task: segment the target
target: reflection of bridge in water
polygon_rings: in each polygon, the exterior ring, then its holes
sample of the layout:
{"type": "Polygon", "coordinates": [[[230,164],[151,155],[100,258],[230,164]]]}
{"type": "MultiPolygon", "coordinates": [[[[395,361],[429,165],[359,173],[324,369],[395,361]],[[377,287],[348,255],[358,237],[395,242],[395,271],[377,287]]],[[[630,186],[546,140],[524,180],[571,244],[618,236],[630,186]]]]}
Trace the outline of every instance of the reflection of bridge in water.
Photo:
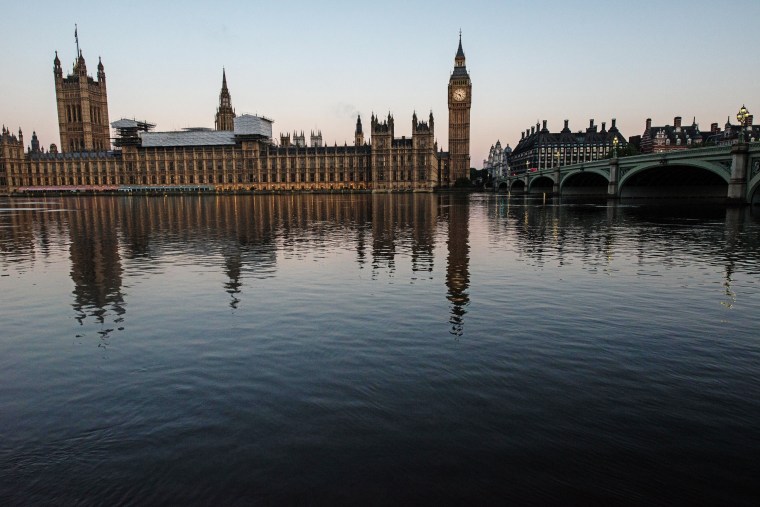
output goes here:
{"type": "Polygon", "coordinates": [[[544,169],[536,172],[499,178],[494,183],[494,189],[513,193],[542,194],[569,196],[605,196],[609,198],[678,198],[699,197],[722,198],[734,203],[742,204],[751,203],[760,204],[760,143],[745,143],[737,145],[694,149],[619,158],[614,158],[544,169]]]}

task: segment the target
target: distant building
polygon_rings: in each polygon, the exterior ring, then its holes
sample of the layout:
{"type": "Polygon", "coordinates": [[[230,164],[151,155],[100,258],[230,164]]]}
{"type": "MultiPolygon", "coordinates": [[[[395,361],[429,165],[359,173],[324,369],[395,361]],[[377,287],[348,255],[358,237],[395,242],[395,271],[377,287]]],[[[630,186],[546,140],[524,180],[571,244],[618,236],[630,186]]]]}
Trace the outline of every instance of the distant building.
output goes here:
{"type": "Polygon", "coordinates": [[[513,150],[508,145],[503,149],[499,140],[497,140],[496,144],[490,147],[488,158],[483,161],[483,169],[487,170],[490,177],[493,178],[502,177],[508,175],[509,171],[509,158],[513,150]]]}
{"type": "Polygon", "coordinates": [[[24,154],[24,144],[22,131],[19,128],[18,137],[4,126],[0,132],[0,189],[8,185],[10,180],[10,176],[23,168],[24,154]]]}
{"type": "Polygon", "coordinates": [[[702,145],[704,138],[703,134],[700,130],[695,118],[691,125],[683,126],[681,116],[676,116],[673,121],[673,125],[656,126],[652,126],[652,120],[647,118],[645,129],[641,137],[640,146],[641,153],[653,153],[683,150],[702,145]]]}
{"type": "MultiPolygon", "coordinates": [[[[651,118],[646,120],[645,129],[640,138],[640,153],[655,153],[676,151],[705,146],[732,144],[737,142],[740,130],[740,125],[731,125],[729,116],[723,130],[719,128],[718,123],[712,123],[709,131],[701,131],[695,117],[691,125],[683,125],[681,116],[676,116],[673,121],[673,125],[653,126],[651,118]]],[[[745,142],[752,142],[760,139],[760,126],[753,126],[753,118],[751,114],[747,119],[745,127],[745,142]]]]}
{"type": "Polygon", "coordinates": [[[522,133],[521,140],[514,149],[509,159],[510,172],[515,174],[596,160],[609,157],[613,148],[613,140],[617,138],[619,149],[624,149],[627,145],[627,141],[616,126],[616,119],[612,118],[610,130],[606,130],[606,122],[602,122],[600,131],[591,118],[588,128],[584,131],[572,132],[569,127],[569,121],[565,120],[563,129],[557,133],[552,133],[548,130],[546,119],[539,130],[539,123],[522,133]]]}
{"type": "MultiPolygon", "coordinates": [[[[712,124],[709,138],[707,138],[705,144],[707,145],[718,144],[716,145],[734,144],[738,142],[741,126],[737,124],[735,125],[731,124],[729,116],[722,132],[718,127],[717,123],[712,124]]],[[[745,121],[744,132],[745,142],[756,142],[760,141],[760,125],[753,125],[753,115],[749,115],[745,121]]]]}
{"type": "Polygon", "coordinates": [[[17,137],[3,126],[0,148],[0,192],[137,191],[300,191],[323,190],[427,191],[453,186],[456,180],[469,174],[470,113],[472,84],[466,68],[461,36],[448,86],[450,153],[437,149],[432,111],[426,121],[419,120],[415,112],[411,118],[411,136],[395,137],[395,119],[390,113],[384,119],[372,114],[369,140],[365,140],[361,117],[357,118],[353,145],[324,144],[321,131],[311,131],[309,147],[304,132],[281,135],[278,145],[272,135],[273,120],[261,116],[235,115],[224,69],[213,128],[191,128],[173,132],[154,132],[154,125],[144,121],[121,119],[109,125],[105,72],[100,62],[96,80],[88,76],[84,58],[78,48],[72,73],[65,77],[56,51],[54,73],[61,140],[61,151],[52,143],[48,152],[41,149],[36,134],[26,154],[21,129],[17,137]],[[112,151],[109,126],[116,132],[112,151]]]}

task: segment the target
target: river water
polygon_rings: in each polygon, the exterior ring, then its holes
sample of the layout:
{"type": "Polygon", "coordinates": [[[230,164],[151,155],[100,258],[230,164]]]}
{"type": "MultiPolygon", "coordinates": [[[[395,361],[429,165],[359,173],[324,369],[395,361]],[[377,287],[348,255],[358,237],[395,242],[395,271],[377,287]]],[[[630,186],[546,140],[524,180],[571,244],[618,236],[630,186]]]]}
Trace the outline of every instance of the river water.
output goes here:
{"type": "Polygon", "coordinates": [[[757,505],[760,483],[760,224],[756,209],[728,209],[690,202],[674,207],[628,204],[541,202],[491,195],[345,195],[80,197],[0,201],[0,504],[47,504],[390,505],[399,504],[694,504],[757,505]]]}

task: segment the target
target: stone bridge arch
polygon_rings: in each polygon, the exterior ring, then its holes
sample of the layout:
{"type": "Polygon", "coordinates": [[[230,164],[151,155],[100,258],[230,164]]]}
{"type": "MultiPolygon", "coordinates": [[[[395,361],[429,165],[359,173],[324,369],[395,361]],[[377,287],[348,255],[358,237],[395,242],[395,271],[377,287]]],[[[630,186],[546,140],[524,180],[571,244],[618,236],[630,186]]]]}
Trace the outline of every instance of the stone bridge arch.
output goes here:
{"type": "Polygon", "coordinates": [[[760,161],[754,161],[754,167],[749,168],[752,172],[747,186],[747,194],[746,198],[748,203],[755,204],[760,204],[760,161]]]}
{"type": "Polygon", "coordinates": [[[606,196],[609,183],[609,168],[585,168],[570,171],[562,175],[560,183],[560,193],[565,196],[578,195],[601,195],[606,196]]]}
{"type": "Polygon", "coordinates": [[[548,193],[551,193],[555,185],[555,181],[552,175],[546,174],[540,174],[542,175],[537,175],[529,179],[526,189],[527,192],[530,193],[534,191],[540,191],[537,189],[543,189],[545,192],[548,188],[548,193]]]}
{"type": "Polygon", "coordinates": [[[658,168],[666,169],[669,166],[696,168],[705,170],[715,174],[723,179],[726,183],[730,183],[730,175],[731,169],[730,162],[722,163],[698,160],[690,160],[686,159],[677,161],[667,160],[665,164],[662,160],[644,162],[629,168],[623,166],[620,170],[621,176],[618,183],[620,187],[624,186],[627,180],[645,171],[658,168]]]}
{"type": "Polygon", "coordinates": [[[618,187],[618,197],[725,197],[731,177],[731,161],[709,161],[694,159],[667,159],[662,157],[655,160],[649,160],[630,167],[622,166],[619,171],[618,187]],[[636,185],[635,181],[648,179],[659,179],[662,184],[652,184],[636,185]],[[692,174],[697,182],[692,182],[692,174]],[[726,185],[721,186],[720,182],[726,185]]]}

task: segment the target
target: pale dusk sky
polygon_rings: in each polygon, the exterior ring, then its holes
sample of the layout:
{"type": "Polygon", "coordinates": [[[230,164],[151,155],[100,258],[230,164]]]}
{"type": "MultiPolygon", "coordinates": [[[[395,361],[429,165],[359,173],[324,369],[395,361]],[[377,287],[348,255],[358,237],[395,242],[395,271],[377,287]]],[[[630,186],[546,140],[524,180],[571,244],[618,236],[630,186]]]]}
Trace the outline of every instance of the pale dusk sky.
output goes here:
{"type": "Polygon", "coordinates": [[[56,49],[67,72],[75,59],[74,24],[78,26],[80,45],[90,73],[94,75],[101,56],[107,77],[110,120],[133,117],[157,124],[157,130],[175,130],[187,127],[212,127],[224,67],[235,112],[260,114],[275,119],[274,133],[321,130],[327,144],[351,142],[357,114],[361,114],[368,136],[370,113],[395,115],[396,136],[411,135],[412,112],[425,119],[432,109],[438,145],[448,150],[447,86],[461,29],[467,67],[472,80],[471,145],[472,166],[479,168],[495,140],[515,147],[522,131],[541,120],[548,120],[550,130],[559,130],[567,118],[573,131],[586,128],[591,117],[599,124],[615,117],[624,136],[640,135],[649,116],[655,124],[671,124],[675,115],[690,123],[694,117],[705,131],[713,121],[723,125],[744,103],[752,114],[760,111],[760,67],[752,38],[760,21],[760,1],[575,1],[301,2],[157,2],[136,0],[125,2],[36,2],[30,7],[15,1],[4,5],[0,20],[5,49],[0,56],[3,71],[0,122],[14,131],[22,127],[27,145],[35,130],[43,146],[59,142],[52,69],[56,49]]]}

